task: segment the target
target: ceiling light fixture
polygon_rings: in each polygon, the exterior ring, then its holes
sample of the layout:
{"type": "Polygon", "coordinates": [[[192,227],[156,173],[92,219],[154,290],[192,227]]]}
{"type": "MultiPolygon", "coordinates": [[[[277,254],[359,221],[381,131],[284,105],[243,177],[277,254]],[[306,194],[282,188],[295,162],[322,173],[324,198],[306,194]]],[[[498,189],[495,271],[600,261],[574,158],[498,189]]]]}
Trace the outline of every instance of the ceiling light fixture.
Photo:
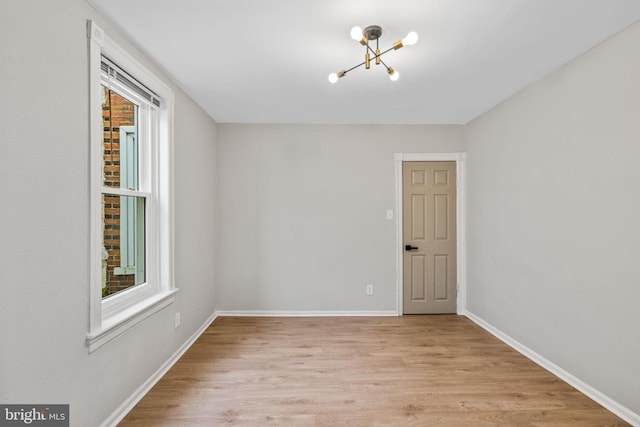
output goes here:
{"type": "Polygon", "coordinates": [[[410,46],[415,44],[418,39],[418,34],[413,31],[408,33],[406,37],[394,43],[391,48],[381,52],[379,48],[379,39],[382,34],[382,28],[377,25],[369,25],[364,30],[356,26],[352,28],[350,34],[352,39],[358,42],[365,47],[365,60],[359,64],[346,70],[342,70],[336,73],[331,73],[328,78],[329,82],[335,83],[349,72],[363,65],[369,70],[372,60],[374,60],[376,65],[382,64],[385,67],[390,79],[395,82],[399,77],[399,73],[382,61],[381,56],[392,50],[397,50],[405,46],[410,46]],[[369,44],[375,40],[375,51],[369,44]],[[374,55],[372,59],[371,53],[374,55]]]}

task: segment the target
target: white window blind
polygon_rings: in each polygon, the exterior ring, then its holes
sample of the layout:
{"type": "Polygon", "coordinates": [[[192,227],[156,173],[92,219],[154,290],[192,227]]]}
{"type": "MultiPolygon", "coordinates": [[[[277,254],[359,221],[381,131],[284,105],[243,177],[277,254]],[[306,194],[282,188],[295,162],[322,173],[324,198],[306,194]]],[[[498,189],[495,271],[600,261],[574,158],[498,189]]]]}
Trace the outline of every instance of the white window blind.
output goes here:
{"type": "Polygon", "coordinates": [[[161,104],[160,97],[141,83],[120,68],[114,63],[104,56],[101,56],[101,70],[108,80],[114,80],[122,84],[140,96],[149,103],[150,106],[156,107],[160,107],[161,104]]]}

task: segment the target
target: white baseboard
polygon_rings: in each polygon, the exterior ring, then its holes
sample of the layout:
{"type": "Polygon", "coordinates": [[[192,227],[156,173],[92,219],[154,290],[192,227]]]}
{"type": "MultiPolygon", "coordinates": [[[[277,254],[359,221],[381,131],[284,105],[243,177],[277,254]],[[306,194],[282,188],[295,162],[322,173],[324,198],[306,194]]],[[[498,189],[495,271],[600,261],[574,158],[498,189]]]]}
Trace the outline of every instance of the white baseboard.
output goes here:
{"type": "Polygon", "coordinates": [[[630,410],[563,369],[526,346],[520,343],[484,320],[470,312],[465,310],[462,314],[514,349],[572,386],[613,413],[634,426],[640,427],[640,415],[630,410]]]}
{"type": "Polygon", "coordinates": [[[216,316],[235,316],[258,317],[359,317],[367,316],[370,317],[393,316],[398,316],[397,312],[392,310],[388,311],[298,311],[244,310],[221,310],[215,312],[216,316]]]}
{"type": "Polygon", "coordinates": [[[162,364],[160,368],[137,389],[101,424],[101,427],[109,427],[116,426],[151,389],[169,370],[182,356],[211,324],[217,317],[215,313],[206,319],[202,326],[164,363],[162,364]]]}

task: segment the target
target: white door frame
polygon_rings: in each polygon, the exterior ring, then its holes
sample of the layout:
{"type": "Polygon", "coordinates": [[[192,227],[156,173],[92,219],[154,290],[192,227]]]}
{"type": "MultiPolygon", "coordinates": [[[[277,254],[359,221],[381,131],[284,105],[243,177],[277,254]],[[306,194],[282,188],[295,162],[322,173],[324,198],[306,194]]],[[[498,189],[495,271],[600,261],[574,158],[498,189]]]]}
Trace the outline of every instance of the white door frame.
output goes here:
{"type": "Polygon", "coordinates": [[[403,194],[402,163],[406,161],[455,161],[457,182],[456,201],[457,205],[456,214],[457,240],[456,244],[457,256],[457,294],[456,309],[458,314],[463,314],[466,309],[466,245],[464,205],[465,195],[465,163],[466,153],[394,153],[396,196],[396,270],[396,310],[398,315],[403,315],[403,194]]]}

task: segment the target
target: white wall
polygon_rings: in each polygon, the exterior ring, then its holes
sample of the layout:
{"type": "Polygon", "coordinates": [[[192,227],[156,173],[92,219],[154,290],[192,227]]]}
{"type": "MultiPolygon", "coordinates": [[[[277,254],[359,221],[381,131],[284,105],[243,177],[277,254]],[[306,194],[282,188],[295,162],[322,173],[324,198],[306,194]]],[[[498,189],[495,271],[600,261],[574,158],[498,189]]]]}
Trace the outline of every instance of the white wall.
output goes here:
{"type": "Polygon", "coordinates": [[[219,185],[220,229],[218,245],[217,308],[221,310],[313,311],[395,311],[395,223],[385,219],[385,211],[395,207],[394,168],[394,152],[457,152],[463,149],[463,126],[232,125],[223,123],[219,129],[219,185]],[[365,283],[374,283],[375,296],[365,296],[365,283]]]}
{"type": "Polygon", "coordinates": [[[152,65],[127,43],[82,0],[3,0],[0,4],[0,328],[0,403],[70,403],[72,426],[98,426],[197,330],[214,311],[214,280],[215,162],[216,124],[176,87],[175,124],[175,216],[176,284],[180,289],[176,303],[157,313],[107,345],[88,355],[85,341],[88,325],[89,232],[88,57],[86,19],[93,19],[126,49],[152,70],[152,65]],[[172,318],[178,309],[182,314],[182,326],[175,331],[172,318]]]}
{"type": "Polygon", "coordinates": [[[467,150],[468,310],[583,381],[636,413],[640,413],[640,272],[638,261],[640,254],[640,166],[640,24],[636,24],[465,126],[465,143],[467,150]]]}

